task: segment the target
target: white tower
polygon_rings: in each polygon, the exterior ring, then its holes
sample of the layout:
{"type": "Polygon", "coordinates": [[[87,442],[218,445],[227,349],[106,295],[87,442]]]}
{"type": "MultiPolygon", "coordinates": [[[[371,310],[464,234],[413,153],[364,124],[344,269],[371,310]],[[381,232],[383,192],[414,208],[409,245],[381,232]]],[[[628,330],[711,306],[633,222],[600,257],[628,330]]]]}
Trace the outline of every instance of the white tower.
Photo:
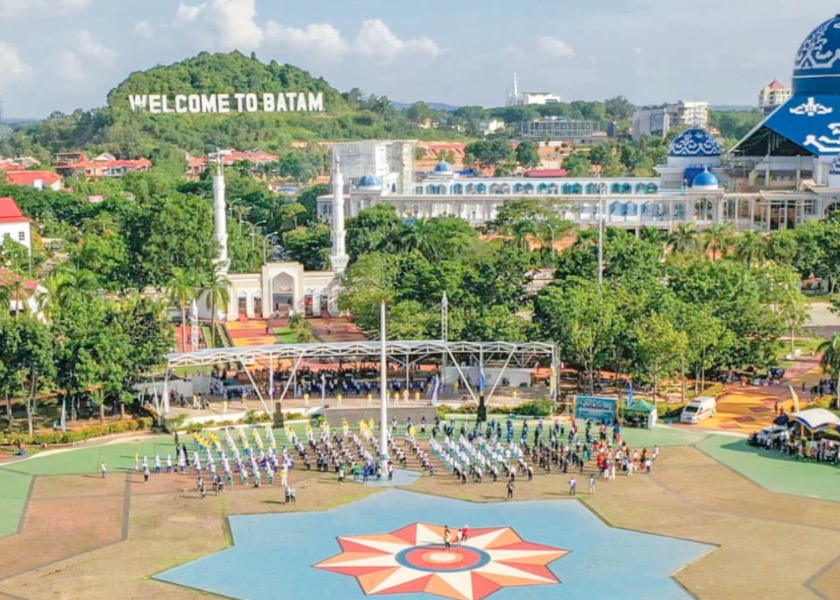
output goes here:
{"type": "Polygon", "coordinates": [[[332,248],[330,258],[331,265],[334,272],[340,274],[344,272],[349,262],[349,258],[346,253],[345,240],[344,195],[344,184],[343,175],[340,169],[340,162],[337,156],[333,176],[332,222],[332,248]]]}
{"type": "Polygon", "coordinates": [[[214,238],[219,245],[219,256],[217,260],[217,265],[221,273],[226,274],[228,271],[230,263],[228,255],[228,240],[226,218],[225,180],[221,160],[214,167],[213,181],[214,231],[214,238]]]}

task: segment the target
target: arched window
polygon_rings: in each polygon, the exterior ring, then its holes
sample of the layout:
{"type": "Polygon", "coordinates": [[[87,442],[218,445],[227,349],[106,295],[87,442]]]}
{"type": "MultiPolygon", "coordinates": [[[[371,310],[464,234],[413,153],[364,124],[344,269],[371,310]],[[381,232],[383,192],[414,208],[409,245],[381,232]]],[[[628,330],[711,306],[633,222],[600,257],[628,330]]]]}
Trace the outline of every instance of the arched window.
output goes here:
{"type": "Polygon", "coordinates": [[[632,186],[628,183],[626,183],[622,185],[621,189],[621,193],[624,194],[628,194],[632,193],[632,186]]]}
{"type": "Polygon", "coordinates": [[[572,194],[575,194],[579,195],[583,193],[583,187],[581,184],[577,183],[572,186],[572,194]]]}
{"type": "Polygon", "coordinates": [[[634,217],[638,215],[639,209],[637,204],[632,202],[628,202],[625,206],[625,210],[624,212],[626,216],[630,217],[634,217]]]}

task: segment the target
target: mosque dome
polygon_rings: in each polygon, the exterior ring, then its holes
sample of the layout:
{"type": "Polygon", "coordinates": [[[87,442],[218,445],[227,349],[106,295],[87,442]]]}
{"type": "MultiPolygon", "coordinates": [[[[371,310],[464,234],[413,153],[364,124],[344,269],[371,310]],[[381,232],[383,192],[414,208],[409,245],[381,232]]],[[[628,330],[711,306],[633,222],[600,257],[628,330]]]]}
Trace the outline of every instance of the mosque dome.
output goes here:
{"type": "Polygon", "coordinates": [[[668,157],[719,157],[722,153],[722,148],[716,139],[705,129],[696,128],[690,129],[678,135],[671,143],[668,150],[668,157]]]}
{"type": "Polygon", "coordinates": [[[434,168],[435,173],[451,173],[453,169],[451,165],[443,160],[436,164],[434,168]]]}
{"type": "Polygon", "coordinates": [[[383,182],[381,178],[376,176],[372,174],[368,174],[363,176],[358,180],[357,187],[362,188],[378,188],[382,186],[383,182]]]}
{"type": "Polygon", "coordinates": [[[813,30],[801,45],[797,53],[794,64],[792,90],[794,94],[840,94],[840,15],[836,15],[813,30]]]}
{"type": "Polygon", "coordinates": [[[719,189],[719,181],[715,175],[707,170],[704,170],[695,176],[691,184],[692,189],[707,190],[719,189]]]}

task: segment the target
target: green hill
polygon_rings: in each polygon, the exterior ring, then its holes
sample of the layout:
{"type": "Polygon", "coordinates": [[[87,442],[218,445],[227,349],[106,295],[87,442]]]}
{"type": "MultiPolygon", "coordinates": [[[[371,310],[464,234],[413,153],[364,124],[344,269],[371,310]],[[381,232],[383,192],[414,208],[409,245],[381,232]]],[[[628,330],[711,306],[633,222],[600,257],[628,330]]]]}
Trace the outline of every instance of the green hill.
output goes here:
{"type": "Polygon", "coordinates": [[[71,150],[108,151],[125,158],[146,156],[163,147],[172,146],[199,154],[221,147],[251,148],[260,147],[272,151],[281,151],[293,141],[364,139],[380,137],[424,137],[424,130],[411,123],[384,97],[365,97],[357,90],[342,94],[324,80],[292,65],[281,65],[275,61],[265,64],[255,57],[234,52],[227,54],[204,54],[173,64],[133,73],[108,94],[106,107],[88,111],[78,110],[70,115],[54,114],[44,121],[22,127],[0,142],[0,155],[33,154],[45,159],[57,152],[71,150]],[[309,98],[322,98],[322,112],[263,112],[265,94],[284,102],[277,94],[302,93],[309,98]],[[188,95],[225,95],[233,107],[227,114],[190,114],[186,112],[188,95]],[[150,110],[132,110],[129,96],[166,95],[169,110],[174,110],[176,98],[184,113],[156,114],[150,110]],[[235,93],[255,94],[260,100],[259,111],[236,110],[235,93]]]}

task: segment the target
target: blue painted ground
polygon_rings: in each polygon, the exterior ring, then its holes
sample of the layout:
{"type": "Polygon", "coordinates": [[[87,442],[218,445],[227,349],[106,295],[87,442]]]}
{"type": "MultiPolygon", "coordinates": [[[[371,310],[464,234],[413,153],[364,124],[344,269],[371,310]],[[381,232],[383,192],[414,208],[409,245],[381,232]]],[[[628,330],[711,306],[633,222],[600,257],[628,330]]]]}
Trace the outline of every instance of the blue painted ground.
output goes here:
{"type": "MultiPolygon", "coordinates": [[[[274,600],[280,596],[297,599],[365,598],[355,578],[312,568],[314,564],[341,552],[336,537],[386,533],[419,521],[459,527],[466,523],[472,528],[511,526],[527,541],[557,546],[572,552],[549,566],[561,581],[558,585],[502,589],[491,596],[492,600],[606,598],[623,600],[691,598],[669,575],[714,549],[704,544],[610,528],[578,502],[566,500],[478,504],[390,489],[326,513],[287,513],[275,515],[234,516],[230,519],[235,545],[229,549],[157,575],[157,579],[244,600],[274,600]]],[[[430,600],[429,594],[403,594],[409,600],[430,600]]]]}

